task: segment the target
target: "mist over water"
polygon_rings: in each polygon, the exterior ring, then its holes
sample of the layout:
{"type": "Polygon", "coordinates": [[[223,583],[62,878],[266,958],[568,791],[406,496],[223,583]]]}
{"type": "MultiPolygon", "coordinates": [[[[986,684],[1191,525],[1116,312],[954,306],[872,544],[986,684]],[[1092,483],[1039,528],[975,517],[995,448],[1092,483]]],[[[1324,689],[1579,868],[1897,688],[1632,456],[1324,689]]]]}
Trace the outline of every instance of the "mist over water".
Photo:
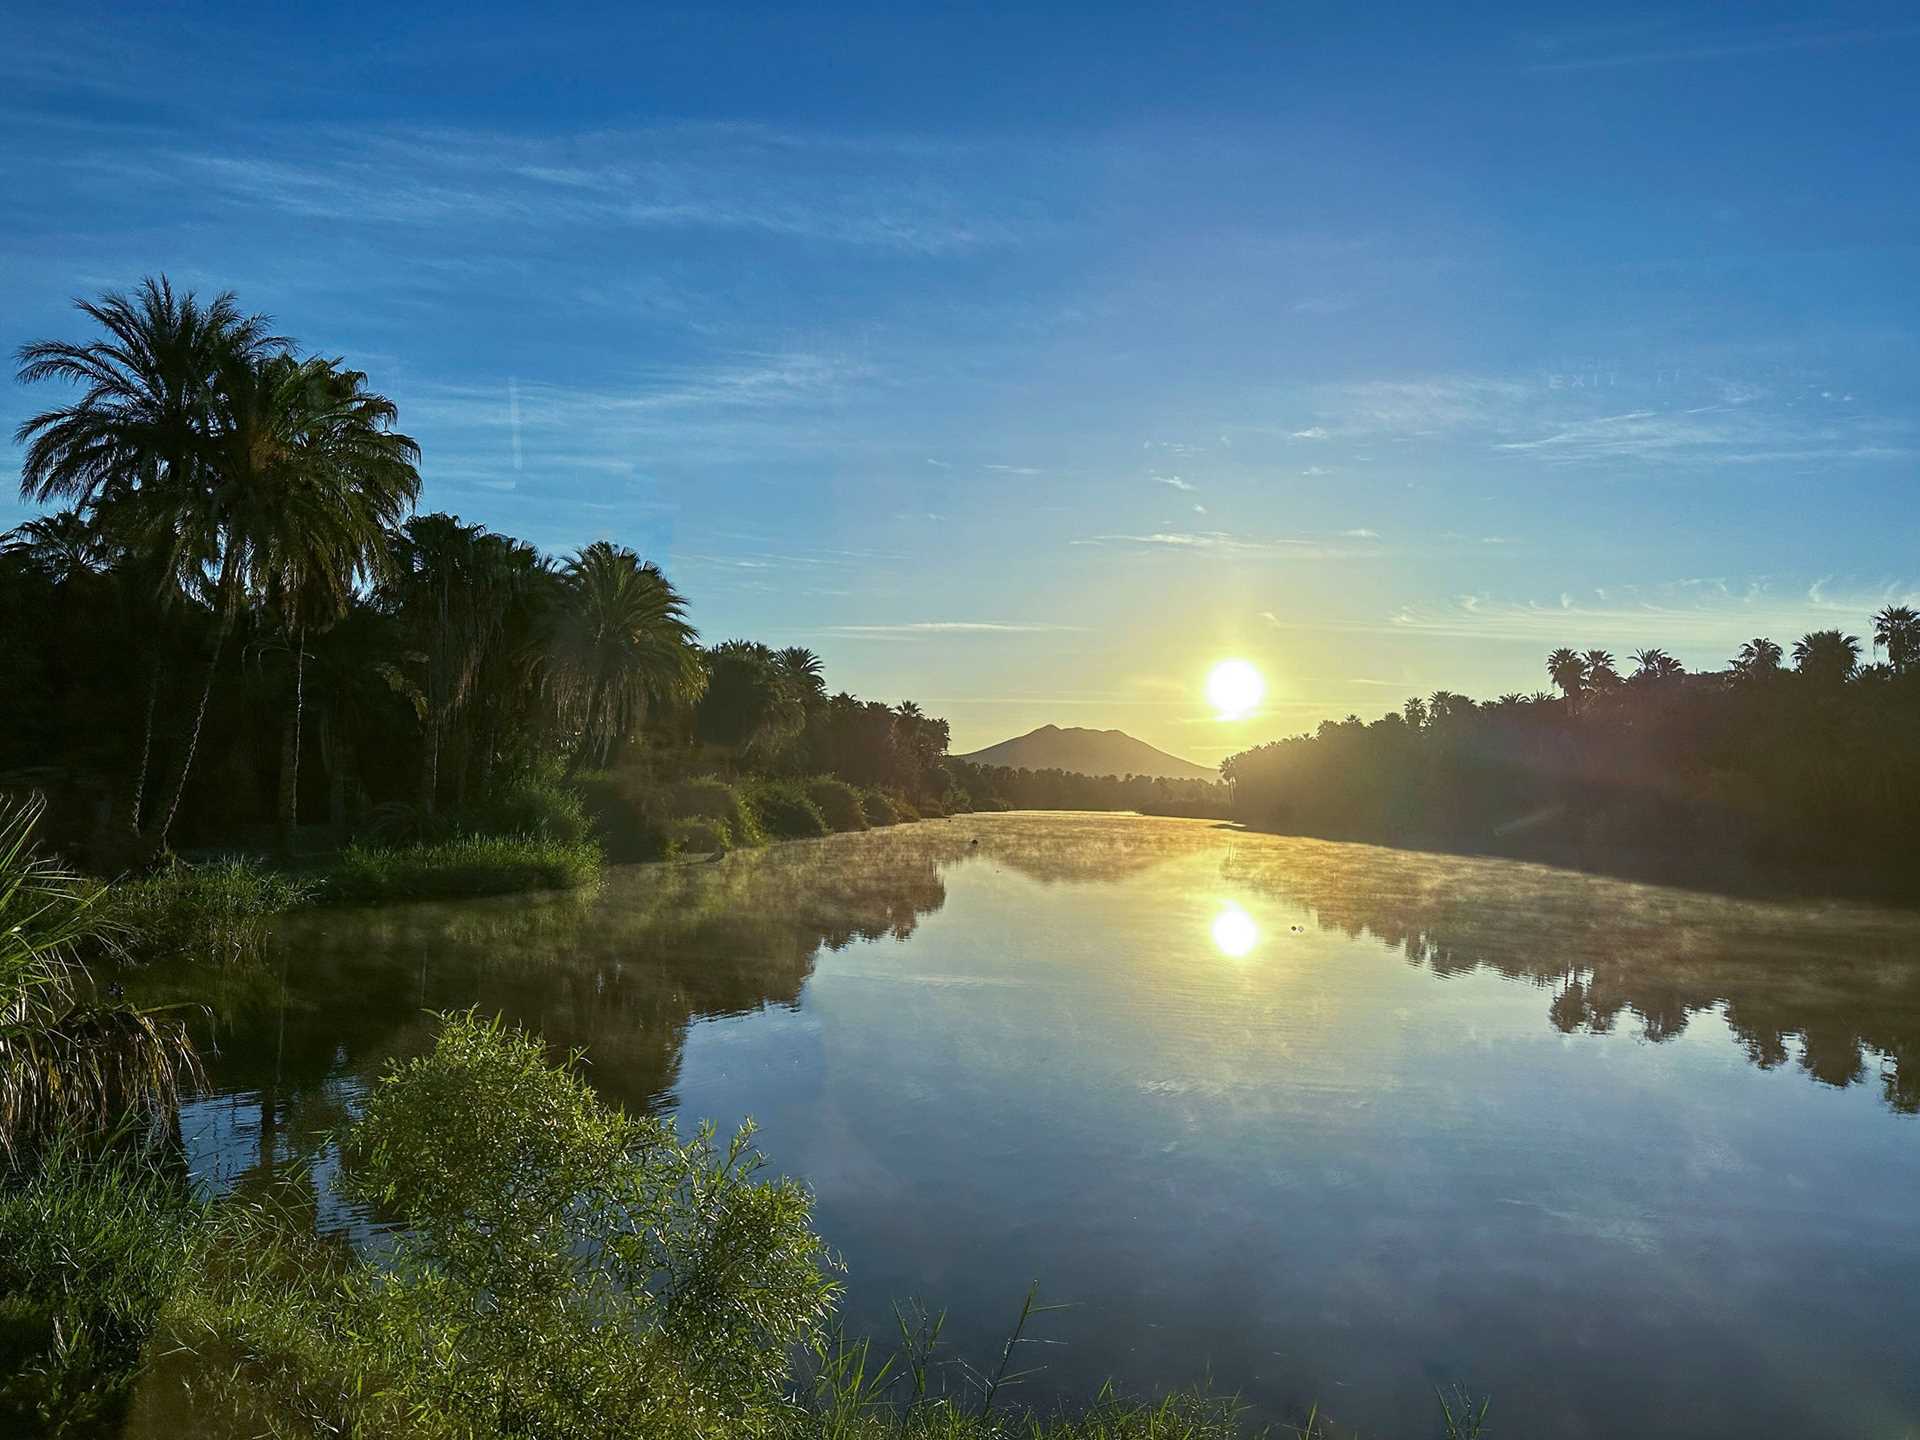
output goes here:
{"type": "Polygon", "coordinates": [[[1872,907],[1739,901],[1514,864],[1248,834],[1210,823],[1099,815],[981,815],[734,854],[723,861],[616,869],[598,895],[302,913],[277,936],[285,980],[236,987],[217,1032],[213,1095],[188,1107],[183,1126],[197,1172],[243,1187],[309,1162],[316,1223],[366,1240],[380,1223],[333,1200],[325,1132],[342,1123],[386,1060],[427,1044],[430,1011],[474,1005],[540,1029],[556,1053],[584,1046],[594,1084],[610,1099],[728,1126],[751,1113],[771,1162],[815,1188],[820,1229],[846,1262],[848,1329],[891,1333],[890,1303],[915,1297],[950,1310],[951,1353],[981,1363],[998,1348],[1030,1282],[1069,1308],[1036,1321],[1026,1402],[1085,1399],[1109,1374],[1128,1392],[1211,1380],[1283,1420],[1313,1404],[1369,1434],[1427,1432],[1435,1384],[1488,1390],[1513,1428],[1569,1435],[1891,1431],[1920,1410],[1911,1342],[1920,1310],[1920,915],[1872,907]]]}

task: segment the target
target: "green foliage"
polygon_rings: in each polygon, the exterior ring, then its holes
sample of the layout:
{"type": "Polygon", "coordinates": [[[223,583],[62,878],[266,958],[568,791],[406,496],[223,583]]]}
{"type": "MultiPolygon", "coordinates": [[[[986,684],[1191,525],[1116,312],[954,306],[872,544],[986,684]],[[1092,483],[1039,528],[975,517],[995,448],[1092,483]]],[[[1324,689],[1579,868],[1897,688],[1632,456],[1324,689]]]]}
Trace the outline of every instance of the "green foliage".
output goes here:
{"type": "MultiPolygon", "coordinates": [[[[237,1275],[216,1273],[183,1306],[179,1337],[225,1368],[226,1404],[269,1418],[273,1433],[379,1436],[718,1436],[774,1434],[790,1414],[786,1391],[793,1348],[818,1344],[835,1299],[805,1192],[791,1182],[762,1180],[747,1128],[721,1147],[707,1128],[683,1142],[668,1123],[602,1105],[570,1064],[551,1067],[538,1040],[465,1014],[445,1018],[431,1054],[389,1068],[345,1142],[345,1190],[402,1223],[382,1263],[328,1264],[283,1241],[237,1275]]],[[[258,1234],[228,1254],[259,1250],[258,1234]]]]}
{"type": "Polygon", "coordinates": [[[43,807],[36,799],[18,807],[0,803],[0,1158],[14,1161],[66,1130],[106,1129],[128,1116],[152,1118],[169,1113],[177,1102],[180,1081],[197,1073],[194,1054],[181,1025],[156,1013],[97,998],[82,953],[118,950],[119,928],[106,919],[100,892],[35,851],[32,836],[43,807]]]}
{"type": "Polygon", "coordinates": [[[700,817],[686,817],[669,822],[668,833],[675,853],[723,853],[733,848],[731,836],[725,821],[700,817]]]}
{"type": "Polygon", "coordinates": [[[836,831],[864,830],[870,826],[865,814],[861,792],[844,781],[828,777],[818,777],[806,782],[805,792],[831,828],[836,831]]]}
{"type": "Polygon", "coordinates": [[[529,780],[509,787],[473,815],[474,828],[489,834],[531,836],[575,845],[593,838],[593,825],[580,792],[569,785],[553,781],[529,780]]]}
{"type": "Polygon", "coordinates": [[[745,845],[758,844],[766,838],[754,809],[741,789],[716,777],[702,776],[684,780],[669,788],[666,797],[667,812],[676,819],[705,818],[723,823],[733,841],[745,845]]]}
{"type": "Polygon", "coordinates": [[[763,830],[772,837],[784,839],[817,837],[829,833],[829,824],[803,786],[792,781],[763,781],[751,787],[748,797],[763,830]]]}
{"type": "Polygon", "coordinates": [[[122,1148],[97,1156],[68,1141],[50,1148],[33,1169],[0,1186],[0,1431],[10,1434],[78,1433],[116,1421],[139,1374],[145,1340],[199,1249],[206,1211],[141,1153],[122,1148]]]}
{"type": "Polygon", "coordinates": [[[875,788],[868,788],[860,792],[862,811],[869,827],[880,827],[898,823],[903,818],[895,801],[884,792],[875,788]]]}
{"type": "Polygon", "coordinates": [[[355,844],[344,850],[326,873],[323,894],[328,899],[352,902],[430,898],[456,898],[542,889],[574,889],[597,881],[604,860],[599,846],[591,841],[571,842],[527,836],[466,835],[442,841],[395,847],[355,844]]]}
{"type": "Polygon", "coordinates": [[[263,956],[271,917],[308,902],[311,885],[252,860],[237,857],[194,865],[176,861],[152,876],[113,885],[103,907],[109,920],[122,930],[128,955],[142,962],[180,960],[228,966],[254,961],[263,956]]]}

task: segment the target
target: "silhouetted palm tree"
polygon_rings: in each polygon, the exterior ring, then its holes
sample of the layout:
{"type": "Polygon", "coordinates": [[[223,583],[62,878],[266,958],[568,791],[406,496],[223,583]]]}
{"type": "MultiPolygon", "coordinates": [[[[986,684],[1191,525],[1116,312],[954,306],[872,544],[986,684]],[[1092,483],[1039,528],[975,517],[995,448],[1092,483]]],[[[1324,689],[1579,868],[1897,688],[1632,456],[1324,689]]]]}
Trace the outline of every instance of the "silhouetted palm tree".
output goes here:
{"type": "Polygon", "coordinates": [[[1758,678],[1779,673],[1783,652],[1781,646],[1767,637],[1756,637],[1744,644],[1732,663],[1732,669],[1743,678],[1758,678]]]}
{"type": "Polygon", "coordinates": [[[1552,651],[1547,658],[1546,665],[1550,678],[1569,703],[1576,702],[1583,692],[1587,671],[1585,658],[1567,646],[1552,651]]]}
{"type": "Polygon", "coordinates": [[[1594,693],[1606,693],[1619,687],[1623,682],[1617,671],[1614,656],[1604,649],[1590,649],[1581,656],[1586,668],[1586,683],[1588,690],[1594,693]]]}
{"type": "Polygon", "coordinates": [[[339,362],[277,355],[252,364],[236,359],[223,369],[220,390],[228,416],[217,454],[226,492],[225,544],[238,554],[238,583],[275,618],[295,657],[294,701],[284,732],[275,825],[282,850],[289,850],[295,827],[307,629],[330,624],[344,613],[355,587],[383,576],[390,553],[387,534],[418,496],[418,448],[412,439],[391,429],[398,413],[390,399],[366,390],[364,373],[339,368],[339,362]]]}
{"type": "Polygon", "coordinates": [[[808,709],[812,710],[825,701],[826,695],[822,662],[818,654],[808,648],[795,646],[780,650],[775,657],[782,677],[803,700],[808,709]]]}
{"type": "Polygon", "coordinates": [[[1406,723],[1411,729],[1418,730],[1424,728],[1428,719],[1427,705],[1423,698],[1416,696],[1407,698],[1402,708],[1402,714],[1406,723]]]}
{"type": "Polygon", "coordinates": [[[1634,652],[1632,657],[1636,665],[1635,679],[1645,681],[1665,680],[1684,674],[1684,667],[1671,655],[1659,648],[1649,648],[1634,652]]]}
{"type": "Polygon", "coordinates": [[[230,511],[220,453],[227,414],[220,394],[222,377],[262,363],[287,349],[263,316],[243,316],[230,292],[203,307],[191,292],[178,296],[163,278],[146,280],[132,298],[114,292],[75,305],[106,332],[104,338],[79,344],[46,340],[22,347],[18,377],[23,384],[59,379],[85,387],[78,401],[31,416],[16,429],[16,442],[26,446],[20,493],[42,504],[60,498],[110,514],[140,537],[134,543],[166,550],[170,579],[207,593],[217,617],[213,648],[180,768],[180,782],[154,840],[163,847],[187,780],[219,659],[233,622],[243,548],[230,543],[230,511]]]}
{"type": "Polygon", "coordinates": [[[1792,653],[1797,671],[1824,688],[1838,688],[1853,676],[1857,668],[1860,645],[1858,637],[1833,629],[1808,633],[1795,643],[1792,653]]]}
{"type": "Polygon", "coordinates": [[[1889,664],[1896,673],[1903,673],[1920,655],[1920,615],[1906,605],[1889,605],[1873,616],[1875,646],[1886,650],[1889,664]]]}
{"type": "Polygon", "coordinates": [[[685,621],[685,602],[655,564],[643,562],[633,550],[598,540],[576,554],[560,571],[564,595],[547,662],[549,682],[563,720],[579,735],[567,772],[573,775],[589,754],[604,764],[615,743],[631,735],[654,709],[693,703],[705,687],[705,674],[693,627],[685,621]]]}
{"type": "Polygon", "coordinates": [[[108,549],[97,527],[77,509],[71,508],[29,519],[0,536],[0,551],[20,557],[29,568],[54,585],[69,585],[81,577],[97,573],[108,560],[108,549]]]}

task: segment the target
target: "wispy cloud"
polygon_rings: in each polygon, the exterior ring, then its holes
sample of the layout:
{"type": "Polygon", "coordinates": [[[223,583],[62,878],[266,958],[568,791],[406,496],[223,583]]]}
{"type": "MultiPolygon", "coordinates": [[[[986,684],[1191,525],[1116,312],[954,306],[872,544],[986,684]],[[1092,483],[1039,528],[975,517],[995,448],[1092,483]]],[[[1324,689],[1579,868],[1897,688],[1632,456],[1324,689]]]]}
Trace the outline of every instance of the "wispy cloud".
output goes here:
{"type": "Polygon", "coordinates": [[[1290,432],[1289,439],[1315,441],[1329,438],[1329,431],[1323,426],[1317,425],[1290,432]]]}
{"type": "Polygon", "coordinates": [[[1885,44],[1920,39],[1920,24],[1873,27],[1844,27],[1801,24],[1759,27],[1737,31],[1687,31],[1671,26],[1645,27],[1640,35],[1620,34],[1597,36],[1591,31],[1538,37],[1534,45],[1543,56],[1528,67],[1541,72],[1724,61],[1783,52],[1885,44]]]}
{"type": "Polygon", "coordinates": [[[1098,535],[1071,543],[1170,553],[1204,554],[1220,558],[1288,558],[1304,560],[1331,560],[1375,557],[1381,553],[1375,546],[1336,543],[1328,540],[1301,537],[1269,538],[1211,530],[1203,531],[1159,531],[1147,533],[1098,535]]]}
{"type": "Polygon", "coordinates": [[[1152,477],[1161,484],[1179,491],[1188,492],[1196,491],[1197,487],[1179,476],[1163,476],[1157,475],[1152,477]]]}
{"type": "Polygon", "coordinates": [[[989,621],[925,621],[894,624],[838,625],[822,627],[823,633],[852,638],[902,638],[975,634],[1046,633],[1079,631],[1085,627],[1045,623],[989,621]]]}

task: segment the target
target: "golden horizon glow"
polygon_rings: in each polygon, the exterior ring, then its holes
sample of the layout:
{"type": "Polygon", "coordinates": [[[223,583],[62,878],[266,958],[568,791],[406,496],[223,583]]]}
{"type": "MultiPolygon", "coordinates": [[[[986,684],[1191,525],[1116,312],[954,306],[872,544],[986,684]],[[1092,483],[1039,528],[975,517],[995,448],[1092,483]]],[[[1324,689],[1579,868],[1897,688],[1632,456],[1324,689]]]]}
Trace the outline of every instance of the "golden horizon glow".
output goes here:
{"type": "Polygon", "coordinates": [[[1231,958],[1243,958],[1254,948],[1259,938],[1259,930],[1251,916],[1237,904],[1226,902],[1213,920],[1211,927],[1211,935],[1214,943],[1221,952],[1231,958]]]}
{"type": "Polygon", "coordinates": [[[1216,664],[1209,673],[1206,683],[1206,695],[1221,720],[1234,720],[1244,718],[1256,709],[1265,693],[1265,681],[1252,664],[1242,659],[1227,659],[1216,664]]]}

